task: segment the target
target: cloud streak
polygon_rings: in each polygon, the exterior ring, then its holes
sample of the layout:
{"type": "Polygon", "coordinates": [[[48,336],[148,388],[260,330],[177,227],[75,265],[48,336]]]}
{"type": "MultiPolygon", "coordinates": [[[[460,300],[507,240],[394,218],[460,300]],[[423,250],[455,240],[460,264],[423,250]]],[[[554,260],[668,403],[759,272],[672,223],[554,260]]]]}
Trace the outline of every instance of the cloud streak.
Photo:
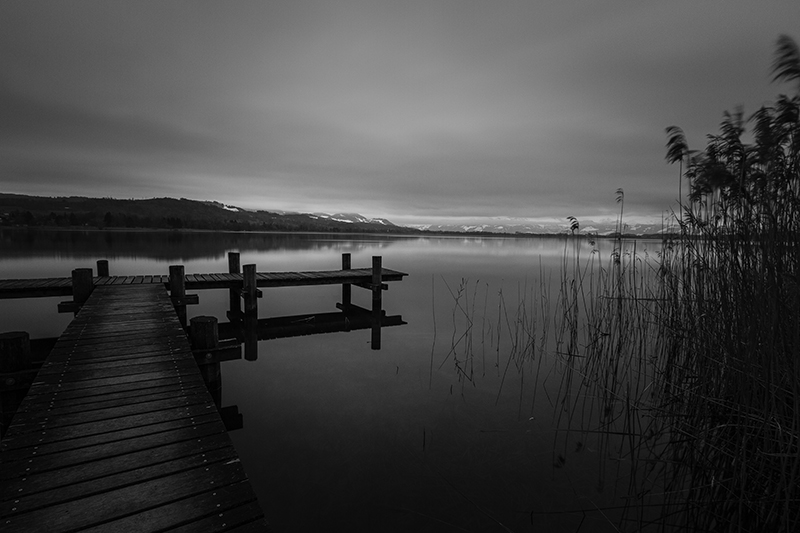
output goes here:
{"type": "Polygon", "coordinates": [[[800,26],[800,7],[793,1],[762,2],[587,3],[481,2],[268,1],[250,2],[49,2],[9,0],[0,8],[0,87],[0,179],[6,192],[134,197],[177,196],[217,200],[253,208],[311,211],[358,211],[368,215],[430,221],[440,217],[542,217],[589,216],[614,211],[613,191],[624,187],[630,212],[659,218],[677,199],[677,170],[664,163],[665,126],[681,124],[692,144],[699,147],[726,110],[743,103],[749,113],[781,91],[767,77],[775,38],[800,26]]]}

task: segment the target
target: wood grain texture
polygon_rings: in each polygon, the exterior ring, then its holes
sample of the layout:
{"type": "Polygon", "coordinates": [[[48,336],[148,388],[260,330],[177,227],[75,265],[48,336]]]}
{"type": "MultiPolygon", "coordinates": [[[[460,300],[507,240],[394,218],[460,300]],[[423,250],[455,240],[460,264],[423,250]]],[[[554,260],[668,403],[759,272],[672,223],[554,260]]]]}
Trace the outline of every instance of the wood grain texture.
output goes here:
{"type": "Polygon", "coordinates": [[[119,284],[96,286],[87,302],[54,346],[0,444],[0,531],[160,531],[174,527],[184,531],[226,531],[243,527],[266,532],[266,522],[245,473],[200,373],[163,283],[146,283],[146,276],[128,276],[119,284]]]}

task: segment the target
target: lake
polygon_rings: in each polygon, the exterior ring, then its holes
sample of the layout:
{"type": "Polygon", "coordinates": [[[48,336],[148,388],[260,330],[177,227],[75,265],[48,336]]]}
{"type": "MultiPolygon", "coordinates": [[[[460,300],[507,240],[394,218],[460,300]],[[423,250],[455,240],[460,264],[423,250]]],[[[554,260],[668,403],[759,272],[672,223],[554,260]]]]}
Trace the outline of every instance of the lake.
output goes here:
{"type": "MultiPolygon", "coordinates": [[[[371,350],[369,330],[260,341],[257,361],[238,360],[222,363],[222,406],[237,405],[245,424],[230,435],[274,531],[346,530],[351,531],[577,531],[615,531],[608,521],[625,495],[608,463],[618,459],[599,452],[584,435],[564,435],[554,429],[560,373],[553,350],[557,330],[552,326],[565,255],[581,254],[580,262],[607,258],[614,243],[563,238],[409,237],[327,234],[271,234],[92,231],[35,231],[1,229],[0,279],[69,276],[72,268],[93,267],[98,259],[109,259],[111,275],[166,274],[170,264],[184,264],[186,273],[227,272],[227,252],[240,252],[242,264],[256,263],[259,271],[331,270],[341,267],[341,253],[351,253],[353,268],[370,267],[372,255],[383,256],[383,267],[408,273],[404,281],[391,283],[382,298],[387,315],[402,315],[406,325],[383,328],[381,350],[371,350]],[[518,316],[526,316],[542,333],[527,334],[534,354],[521,362],[513,357],[521,346],[518,316]]],[[[72,316],[57,313],[58,298],[0,300],[0,331],[26,330],[34,338],[59,336],[72,316]]],[[[339,286],[263,289],[259,317],[334,312],[342,294],[339,286]]],[[[223,321],[229,298],[226,290],[198,291],[200,304],[188,307],[188,316],[213,315],[223,321]]],[[[637,253],[656,257],[660,241],[629,241],[637,253]]],[[[369,309],[371,292],[353,287],[353,303],[369,309]]]]}

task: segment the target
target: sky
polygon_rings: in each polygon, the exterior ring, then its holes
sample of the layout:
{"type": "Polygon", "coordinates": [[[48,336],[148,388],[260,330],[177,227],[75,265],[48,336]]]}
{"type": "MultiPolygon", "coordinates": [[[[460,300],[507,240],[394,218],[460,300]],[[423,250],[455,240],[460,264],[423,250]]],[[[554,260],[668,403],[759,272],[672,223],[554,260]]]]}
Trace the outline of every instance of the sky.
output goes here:
{"type": "Polygon", "coordinates": [[[746,115],[795,88],[771,83],[770,68],[777,38],[784,33],[800,42],[800,4],[797,0],[587,1],[426,0],[86,1],[1,0],[0,5],[0,192],[38,195],[131,198],[176,197],[217,201],[246,208],[308,212],[356,212],[401,224],[504,219],[563,220],[568,216],[598,220],[616,214],[615,191],[622,187],[630,219],[659,219],[677,206],[679,170],[665,161],[666,126],[682,126],[691,148],[703,148],[706,134],[716,132],[724,111],[742,104],[746,115]]]}

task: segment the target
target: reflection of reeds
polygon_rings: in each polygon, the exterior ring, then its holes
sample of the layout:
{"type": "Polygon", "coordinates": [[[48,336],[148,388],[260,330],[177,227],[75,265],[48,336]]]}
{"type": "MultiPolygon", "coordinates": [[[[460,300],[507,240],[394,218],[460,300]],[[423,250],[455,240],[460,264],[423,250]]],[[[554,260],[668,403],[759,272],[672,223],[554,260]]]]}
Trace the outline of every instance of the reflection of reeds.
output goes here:
{"type": "Polygon", "coordinates": [[[493,349],[500,380],[499,398],[508,371],[516,370],[522,389],[526,368],[535,370],[534,391],[544,383],[542,355],[551,355],[544,368],[554,367],[561,380],[552,398],[557,428],[553,464],[560,467],[572,446],[589,446],[598,453],[598,487],[613,490],[620,503],[605,510],[621,529],[752,531],[794,531],[800,520],[798,485],[800,481],[800,419],[798,415],[800,368],[800,292],[795,275],[800,258],[797,229],[743,237],[706,226],[702,236],[692,235],[664,242],[658,260],[637,252],[636,243],[616,242],[611,256],[603,259],[597,250],[581,258],[581,238],[567,243],[556,295],[551,301],[547,276],[540,268],[538,285],[519,285],[515,302],[498,290],[496,320],[476,314],[476,301],[485,301],[490,287],[463,281],[453,291],[453,324],[461,333],[453,335],[451,349],[441,364],[452,359],[462,383],[475,380],[474,360],[478,335],[493,349]]]}

